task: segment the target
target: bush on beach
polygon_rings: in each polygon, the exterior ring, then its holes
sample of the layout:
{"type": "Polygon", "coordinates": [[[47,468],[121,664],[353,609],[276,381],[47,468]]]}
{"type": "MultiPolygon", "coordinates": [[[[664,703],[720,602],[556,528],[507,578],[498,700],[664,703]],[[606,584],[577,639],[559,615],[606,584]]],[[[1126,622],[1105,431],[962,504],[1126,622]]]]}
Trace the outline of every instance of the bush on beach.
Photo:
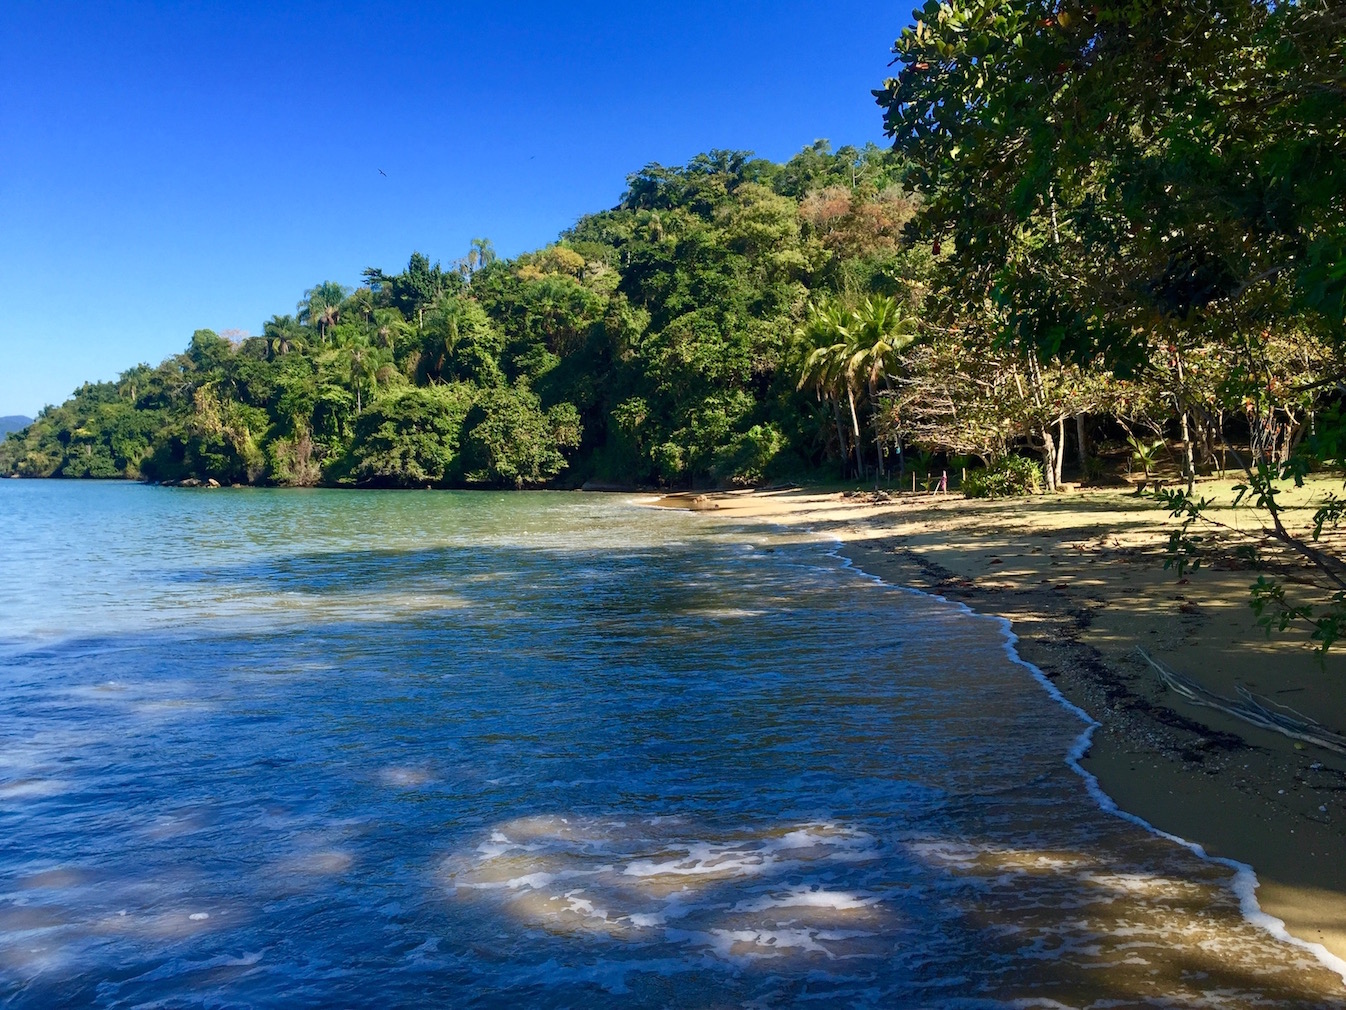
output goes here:
{"type": "Polygon", "coordinates": [[[1016,455],[1009,455],[995,461],[989,467],[969,473],[963,483],[962,490],[966,498],[993,498],[1040,494],[1045,482],[1041,463],[1016,455]]]}

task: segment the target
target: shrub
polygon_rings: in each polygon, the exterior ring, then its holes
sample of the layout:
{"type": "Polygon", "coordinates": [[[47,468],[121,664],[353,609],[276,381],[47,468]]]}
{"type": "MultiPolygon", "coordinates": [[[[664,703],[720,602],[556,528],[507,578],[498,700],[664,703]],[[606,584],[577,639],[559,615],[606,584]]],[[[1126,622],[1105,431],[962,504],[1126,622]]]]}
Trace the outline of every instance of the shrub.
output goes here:
{"type": "Polygon", "coordinates": [[[569,464],[564,452],[578,445],[582,434],[578,412],[569,404],[558,405],[549,413],[543,413],[537,395],[525,387],[503,387],[478,392],[476,404],[463,422],[462,457],[466,481],[471,484],[522,488],[542,485],[559,475],[569,464]]]}
{"type": "Polygon", "coordinates": [[[674,442],[666,441],[653,448],[651,455],[655,471],[661,483],[671,484],[682,478],[686,465],[686,460],[684,450],[674,442]]]}
{"type": "MultiPolygon", "coordinates": [[[[350,457],[357,482],[377,486],[406,487],[452,484],[461,479],[459,451],[463,423],[473,405],[474,391],[463,383],[407,389],[377,401],[358,420],[350,457]]],[[[284,460],[278,455],[275,463],[286,462],[288,470],[276,467],[278,481],[303,484],[305,472],[299,464],[307,463],[312,447],[304,447],[309,440],[306,433],[284,460]]]]}
{"type": "Polygon", "coordinates": [[[1045,482],[1041,465],[1037,462],[1023,457],[1011,455],[996,461],[986,468],[969,473],[962,487],[964,496],[970,498],[989,498],[1028,495],[1040,493],[1045,482]]]}
{"type": "Polygon", "coordinates": [[[722,450],[713,471],[715,477],[727,485],[739,487],[749,486],[761,483],[773,461],[786,445],[786,439],[773,424],[753,426],[747,431],[736,436],[729,446],[722,450]]]}

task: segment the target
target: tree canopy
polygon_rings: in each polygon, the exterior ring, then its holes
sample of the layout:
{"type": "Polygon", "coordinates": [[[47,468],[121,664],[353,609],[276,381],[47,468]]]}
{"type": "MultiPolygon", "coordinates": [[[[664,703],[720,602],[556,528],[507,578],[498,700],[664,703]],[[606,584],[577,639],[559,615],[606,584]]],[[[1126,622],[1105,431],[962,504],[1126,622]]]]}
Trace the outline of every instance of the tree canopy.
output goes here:
{"type": "Polygon", "coordinates": [[[356,288],[326,279],[303,291],[295,310],[267,319],[259,337],[196,331],[185,351],[156,366],[136,365],[115,381],[86,385],[0,448],[0,470],[25,475],[296,485],[531,487],[597,480],[627,484],[743,483],[834,466],[850,446],[830,443],[797,383],[802,352],[795,334],[810,298],[860,300],[878,294],[913,304],[913,284],[929,258],[912,254],[899,235],[915,204],[898,184],[905,172],[899,155],[873,146],[837,150],[820,141],[783,166],[737,151],[711,151],[682,166],[650,165],[632,175],[619,206],[587,216],[546,248],[503,261],[487,239],[474,239],[466,254],[445,266],[416,251],[400,271],[369,267],[356,288]]]}
{"type": "Polygon", "coordinates": [[[1065,415],[1104,411],[1125,428],[1136,460],[1148,475],[1156,453],[1176,434],[1188,487],[1165,499],[1182,523],[1171,545],[1179,570],[1201,556],[1190,533],[1209,503],[1193,493],[1201,462],[1231,454],[1245,478],[1239,498],[1261,509],[1270,539],[1311,561],[1329,594],[1326,607],[1289,604],[1279,583],[1263,581],[1253,592],[1270,624],[1309,618],[1324,648],[1346,630],[1346,561],[1320,541],[1346,512],[1336,495],[1322,503],[1308,536],[1288,530],[1277,502],[1278,484],[1342,459],[1346,314],[1346,10],[1329,0],[1202,0],[1180,4],[1135,0],[1099,5],[1063,0],[930,0],[894,44],[895,74],[876,93],[894,144],[908,162],[907,187],[923,195],[907,234],[942,253],[926,319],[965,335],[923,353],[954,395],[943,398],[933,382],[908,383],[893,405],[913,420],[916,438],[972,441],[973,427],[994,434],[985,412],[965,409],[986,393],[1023,403],[1000,414],[1025,420],[1028,439],[1042,449],[1049,487],[1059,474],[1065,415]],[[983,347],[980,358],[958,353],[958,344],[983,347]]]}

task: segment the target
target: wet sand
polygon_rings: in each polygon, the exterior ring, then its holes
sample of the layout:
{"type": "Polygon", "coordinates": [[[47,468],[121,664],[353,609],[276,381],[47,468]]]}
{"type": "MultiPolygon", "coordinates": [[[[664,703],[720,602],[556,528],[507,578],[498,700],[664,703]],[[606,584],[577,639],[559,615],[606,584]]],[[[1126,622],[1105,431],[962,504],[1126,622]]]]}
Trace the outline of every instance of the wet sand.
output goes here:
{"type": "MultiPolygon", "coordinates": [[[[1346,958],[1346,756],[1249,725],[1214,709],[1194,705],[1165,687],[1137,649],[1220,696],[1234,699],[1238,686],[1312,717],[1329,730],[1346,733],[1346,645],[1321,658],[1301,631],[1286,632],[1269,641],[1246,602],[1256,574],[1227,550],[1182,580],[1162,563],[1172,521],[1159,505],[1119,490],[1082,491],[1045,498],[971,502],[955,494],[877,496],[791,491],[667,495],[658,504],[714,512],[736,522],[760,523],[837,537],[856,566],[891,583],[929,591],[1012,621],[1020,653],[1101,724],[1084,764],[1120,807],[1217,855],[1249,863],[1259,876],[1258,902],[1297,936],[1346,958]]],[[[1303,576],[1295,561],[1262,544],[1265,559],[1294,586],[1303,576]]],[[[1291,500],[1305,523],[1314,500],[1338,484],[1314,482],[1291,500]]],[[[1257,528],[1251,513],[1223,510],[1218,517],[1243,529],[1257,528]]],[[[1203,486],[1200,493],[1228,501],[1230,483],[1203,486]]]]}

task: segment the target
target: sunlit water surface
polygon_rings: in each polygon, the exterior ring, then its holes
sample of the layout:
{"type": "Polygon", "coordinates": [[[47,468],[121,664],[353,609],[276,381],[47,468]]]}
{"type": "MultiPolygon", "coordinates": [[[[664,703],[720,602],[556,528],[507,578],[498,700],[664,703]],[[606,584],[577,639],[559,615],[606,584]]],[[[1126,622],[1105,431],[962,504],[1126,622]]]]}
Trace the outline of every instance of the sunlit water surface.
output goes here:
{"type": "Polygon", "coordinates": [[[1101,811],[1063,759],[1082,726],[1006,654],[999,625],[936,600],[875,584],[828,554],[831,546],[744,530],[724,520],[638,508],[623,498],[573,495],[194,491],[137,486],[0,481],[0,1006],[23,1007],[900,1006],[1338,1005],[1340,979],[1241,918],[1229,870],[1101,811]]]}

